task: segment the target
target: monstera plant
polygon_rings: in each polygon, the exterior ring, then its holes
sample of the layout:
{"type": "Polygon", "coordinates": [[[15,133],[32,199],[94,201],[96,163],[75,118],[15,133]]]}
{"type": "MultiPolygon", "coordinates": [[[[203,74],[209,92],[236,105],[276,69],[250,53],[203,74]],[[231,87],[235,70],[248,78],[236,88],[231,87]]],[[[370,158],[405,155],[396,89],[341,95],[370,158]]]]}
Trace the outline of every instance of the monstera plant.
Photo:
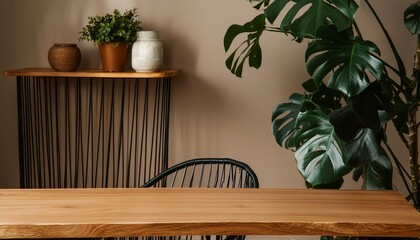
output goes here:
{"type": "MultiPolygon", "coordinates": [[[[417,135],[418,124],[416,117],[420,96],[419,79],[419,56],[417,56],[413,73],[408,73],[394,44],[381,20],[368,0],[362,0],[372,13],[381,28],[395,58],[395,67],[381,58],[381,51],[375,43],[363,38],[354,16],[359,7],[354,0],[251,0],[252,6],[260,12],[254,19],[242,25],[235,24],[229,27],[225,35],[224,42],[225,51],[229,53],[225,64],[236,76],[241,77],[244,64],[248,63],[249,67],[260,68],[262,60],[262,51],[259,41],[263,33],[268,31],[281,33],[292,37],[298,43],[308,43],[305,55],[306,69],[311,77],[302,81],[303,93],[292,93],[287,103],[281,103],[275,107],[272,116],[272,129],[276,140],[280,146],[294,151],[297,167],[309,188],[340,188],[343,182],[343,176],[352,172],[354,180],[363,179],[363,189],[392,189],[393,164],[403,180],[409,194],[408,198],[416,208],[420,210],[420,192],[417,135]],[[388,143],[387,132],[391,127],[396,129],[409,154],[410,170],[406,170],[388,143]],[[233,47],[234,40],[244,36],[244,42],[233,47]]],[[[420,1],[412,4],[404,13],[405,24],[410,32],[416,36],[420,33],[420,1]]]]}

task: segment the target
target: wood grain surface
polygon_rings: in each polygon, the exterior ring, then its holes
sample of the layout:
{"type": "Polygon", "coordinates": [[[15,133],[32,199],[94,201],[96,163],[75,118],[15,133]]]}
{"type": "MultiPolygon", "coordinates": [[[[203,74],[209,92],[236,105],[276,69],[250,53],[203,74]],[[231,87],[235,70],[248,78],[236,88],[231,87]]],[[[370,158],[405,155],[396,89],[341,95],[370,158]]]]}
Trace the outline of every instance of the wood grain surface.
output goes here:
{"type": "Polygon", "coordinates": [[[420,214],[396,192],[392,191],[324,190],[245,189],[161,189],[0,189],[0,238],[62,238],[85,237],[126,236],[205,235],[231,235],[235,234],[256,235],[332,235],[355,236],[403,236],[420,237],[420,214]]]}
{"type": "Polygon", "coordinates": [[[80,70],[73,72],[61,72],[55,71],[50,68],[26,68],[22,69],[10,70],[4,72],[4,76],[15,76],[48,77],[65,77],[88,78],[157,78],[172,77],[178,75],[183,71],[179,69],[167,70],[163,70],[155,72],[136,72],[132,71],[120,72],[104,72],[100,69],[80,70]]]}

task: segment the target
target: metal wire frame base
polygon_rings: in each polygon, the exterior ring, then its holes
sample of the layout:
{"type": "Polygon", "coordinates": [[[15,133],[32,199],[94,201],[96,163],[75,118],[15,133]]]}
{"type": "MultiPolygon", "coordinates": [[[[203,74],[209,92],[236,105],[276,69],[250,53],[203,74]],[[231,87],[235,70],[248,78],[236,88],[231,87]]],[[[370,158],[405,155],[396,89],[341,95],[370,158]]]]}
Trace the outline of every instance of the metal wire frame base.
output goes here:
{"type": "Polygon", "coordinates": [[[20,181],[21,188],[57,188],[140,187],[151,178],[168,167],[168,144],[170,101],[170,78],[148,79],[69,78],[43,77],[17,77],[18,94],[20,181]]]}

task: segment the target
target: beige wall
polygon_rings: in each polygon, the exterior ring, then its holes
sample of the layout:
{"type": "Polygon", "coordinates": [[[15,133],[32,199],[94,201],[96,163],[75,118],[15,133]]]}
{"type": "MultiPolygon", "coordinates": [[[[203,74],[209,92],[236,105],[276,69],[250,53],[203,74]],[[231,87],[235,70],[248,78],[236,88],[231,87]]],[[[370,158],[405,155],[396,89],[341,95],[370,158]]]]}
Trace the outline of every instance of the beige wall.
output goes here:
{"type": "MultiPolygon", "coordinates": [[[[145,29],[160,31],[162,41],[165,47],[165,64],[167,68],[180,68],[184,70],[183,75],[173,80],[173,94],[171,122],[170,153],[171,164],[195,157],[229,157],[241,160],[249,164],[258,173],[262,187],[302,188],[304,184],[297,172],[292,153],[278,147],[271,133],[270,124],[271,111],[277,102],[285,102],[292,91],[299,90],[301,81],[308,78],[303,64],[305,44],[297,45],[288,38],[278,34],[268,33],[262,38],[263,54],[263,65],[259,71],[245,69],[243,79],[235,78],[224,66],[225,54],[223,48],[222,39],[227,28],[234,23],[243,23],[256,15],[255,11],[246,0],[136,0],[77,0],[67,1],[45,0],[1,0],[0,5],[0,24],[2,32],[0,40],[0,70],[28,67],[48,67],[47,54],[49,47],[55,42],[77,42],[78,33],[87,20],[87,16],[107,13],[116,8],[122,10],[138,6],[145,29]]],[[[14,78],[0,77],[0,187],[18,187],[18,182],[16,88],[14,78]]],[[[372,0],[383,19],[409,67],[415,42],[402,25],[402,11],[414,0],[372,0]]],[[[363,2],[362,7],[358,14],[359,24],[366,33],[364,37],[385,43],[378,28],[367,14],[367,8],[363,2]]],[[[83,57],[82,67],[100,67],[97,49],[89,42],[79,42],[83,57]]],[[[360,184],[350,182],[345,186],[357,188],[360,184]]],[[[383,55],[390,57],[389,48],[383,48],[383,55]]]]}
{"type": "MultiPolygon", "coordinates": [[[[0,76],[0,187],[14,187],[18,186],[18,168],[17,164],[18,160],[17,153],[18,155],[17,145],[18,141],[17,134],[17,123],[16,85],[14,80],[0,76]]],[[[13,23],[12,14],[10,10],[12,6],[12,1],[2,1],[0,4],[0,28],[3,33],[0,39],[1,50],[0,51],[0,70],[2,73],[4,69],[12,68],[16,58],[10,59],[9,56],[14,52],[13,35],[13,28],[16,28],[13,23]]]]}

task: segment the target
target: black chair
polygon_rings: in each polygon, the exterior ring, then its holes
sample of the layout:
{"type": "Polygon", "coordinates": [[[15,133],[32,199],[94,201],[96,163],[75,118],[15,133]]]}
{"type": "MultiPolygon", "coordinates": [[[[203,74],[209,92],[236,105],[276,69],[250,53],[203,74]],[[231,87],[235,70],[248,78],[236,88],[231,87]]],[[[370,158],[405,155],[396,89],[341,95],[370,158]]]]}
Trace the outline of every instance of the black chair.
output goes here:
{"type": "MultiPolygon", "coordinates": [[[[156,176],[143,185],[144,188],[153,187],[175,187],[188,188],[196,187],[203,188],[258,188],[259,184],[257,176],[253,170],[245,163],[229,158],[200,158],[190,160],[174,165],[156,176]]],[[[168,239],[172,240],[179,239],[211,239],[211,236],[183,236],[185,237],[150,238],[148,237],[144,239],[168,239]]],[[[215,236],[215,240],[241,240],[245,239],[245,236],[215,236]]]]}
{"type": "Polygon", "coordinates": [[[179,163],[169,168],[156,176],[144,184],[142,187],[177,187],[222,188],[258,188],[259,186],[258,179],[254,171],[245,163],[229,158],[198,158],[179,163]]]}

